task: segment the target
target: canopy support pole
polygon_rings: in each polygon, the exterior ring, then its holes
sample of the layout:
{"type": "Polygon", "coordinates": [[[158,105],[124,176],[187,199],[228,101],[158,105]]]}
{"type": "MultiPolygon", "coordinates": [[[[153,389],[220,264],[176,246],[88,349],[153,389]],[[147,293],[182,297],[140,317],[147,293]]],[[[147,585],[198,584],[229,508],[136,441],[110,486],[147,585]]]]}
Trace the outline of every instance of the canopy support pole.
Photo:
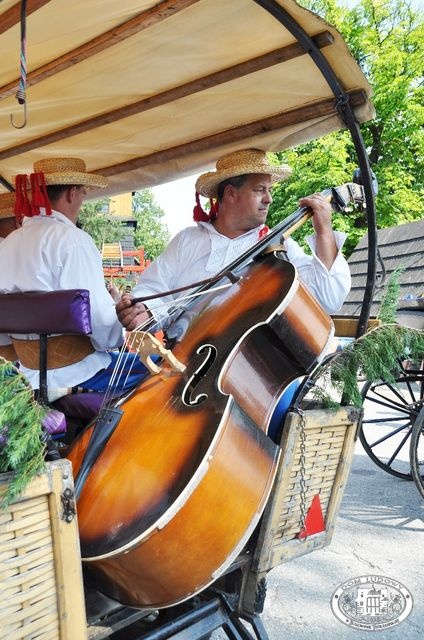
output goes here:
{"type": "Polygon", "coordinates": [[[376,281],[377,261],[377,238],[376,215],[372,174],[362,135],[348,96],[339,82],[337,77],[329,63],[311,38],[287,11],[274,0],[253,0],[279,21],[296,39],[312,59],[323,75],[336,99],[336,107],[351,135],[356,152],[366,199],[366,205],[368,232],[368,254],[367,277],[363,302],[358,323],[357,337],[365,333],[370,315],[371,304],[373,300],[376,281]]]}
{"type": "Polygon", "coordinates": [[[4,186],[9,192],[14,192],[15,190],[11,183],[5,178],[1,175],[0,176],[0,184],[4,186]]]}

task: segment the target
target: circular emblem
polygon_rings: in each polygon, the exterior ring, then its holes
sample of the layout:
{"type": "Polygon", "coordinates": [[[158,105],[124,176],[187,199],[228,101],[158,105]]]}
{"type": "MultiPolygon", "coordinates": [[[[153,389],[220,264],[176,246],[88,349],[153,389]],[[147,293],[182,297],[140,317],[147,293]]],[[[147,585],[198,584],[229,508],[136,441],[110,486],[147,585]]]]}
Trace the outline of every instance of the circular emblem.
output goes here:
{"type": "Polygon", "coordinates": [[[410,614],[413,606],[412,596],[408,589],[396,580],[388,577],[375,575],[367,575],[353,578],[338,587],[331,598],[331,607],[334,614],[342,623],[353,628],[367,630],[384,630],[400,623],[410,614]]]}

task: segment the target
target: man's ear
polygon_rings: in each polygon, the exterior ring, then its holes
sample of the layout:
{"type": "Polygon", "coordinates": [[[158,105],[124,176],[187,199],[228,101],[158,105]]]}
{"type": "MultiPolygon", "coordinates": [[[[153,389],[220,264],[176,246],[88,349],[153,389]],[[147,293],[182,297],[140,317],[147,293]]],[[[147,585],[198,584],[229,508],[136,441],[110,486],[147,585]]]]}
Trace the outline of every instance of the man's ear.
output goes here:
{"type": "Polygon", "coordinates": [[[230,200],[234,200],[237,190],[232,184],[227,184],[224,189],[224,191],[223,195],[228,197],[230,200]]]}
{"type": "Polygon", "coordinates": [[[65,192],[65,194],[66,202],[71,203],[72,203],[76,193],[76,187],[74,186],[70,186],[72,187],[67,188],[65,192]]]}

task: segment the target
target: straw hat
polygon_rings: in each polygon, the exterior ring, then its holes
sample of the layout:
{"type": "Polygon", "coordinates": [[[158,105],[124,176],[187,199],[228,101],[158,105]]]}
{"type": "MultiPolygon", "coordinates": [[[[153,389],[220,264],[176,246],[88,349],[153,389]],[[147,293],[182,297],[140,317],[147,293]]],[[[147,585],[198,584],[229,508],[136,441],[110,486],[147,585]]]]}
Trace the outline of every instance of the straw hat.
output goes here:
{"type": "Polygon", "coordinates": [[[15,217],[14,206],[15,208],[15,196],[14,192],[4,193],[0,194],[0,219],[13,218],[15,217]]]}
{"type": "Polygon", "coordinates": [[[218,185],[229,178],[241,175],[250,174],[263,174],[270,175],[272,182],[277,182],[287,178],[292,174],[292,169],[287,165],[273,165],[268,162],[265,151],[257,149],[244,149],[227,154],[218,159],[216,166],[216,171],[211,171],[200,175],[196,182],[196,191],[207,198],[216,198],[218,185]]]}
{"type": "Polygon", "coordinates": [[[90,187],[96,187],[105,188],[108,184],[107,178],[96,174],[87,173],[85,162],[81,159],[70,157],[63,157],[59,158],[50,158],[39,160],[34,163],[34,173],[38,173],[43,172],[46,185],[80,185],[90,187]]]}

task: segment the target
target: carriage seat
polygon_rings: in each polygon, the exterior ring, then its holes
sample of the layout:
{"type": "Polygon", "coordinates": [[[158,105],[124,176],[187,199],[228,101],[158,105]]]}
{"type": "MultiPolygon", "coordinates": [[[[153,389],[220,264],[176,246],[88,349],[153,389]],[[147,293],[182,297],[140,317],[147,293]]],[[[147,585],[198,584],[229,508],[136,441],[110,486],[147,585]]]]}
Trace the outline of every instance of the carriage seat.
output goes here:
{"type": "MultiPolygon", "coordinates": [[[[38,400],[44,404],[48,404],[47,373],[48,336],[55,334],[70,335],[81,335],[86,336],[92,333],[91,323],[89,291],[84,289],[72,289],[68,290],[43,292],[20,292],[4,294],[0,294],[0,333],[9,334],[38,334],[40,339],[39,360],[39,368],[40,374],[38,400]]],[[[50,404],[72,419],[81,420],[87,423],[97,415],[103,399],[103,393],[82,393],[63,397],[50,404]]]]}

